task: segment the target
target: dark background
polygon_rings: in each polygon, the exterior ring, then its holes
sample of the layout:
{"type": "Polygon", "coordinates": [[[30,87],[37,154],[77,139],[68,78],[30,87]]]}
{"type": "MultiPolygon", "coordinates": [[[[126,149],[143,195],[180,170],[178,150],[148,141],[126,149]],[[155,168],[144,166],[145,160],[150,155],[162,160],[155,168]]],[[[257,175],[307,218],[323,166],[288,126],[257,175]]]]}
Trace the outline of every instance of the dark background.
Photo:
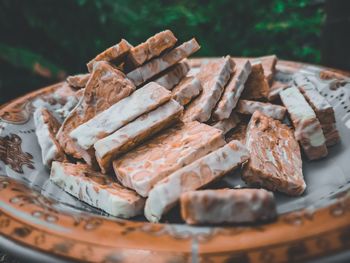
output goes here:
{"type": "Polygon", "coordinates": [[[228,54],[235,56],[256,56],[275,53],[279,58],[325,65],[350,70],[350,0],[344,0],[268,0],[217,0],[213,1],[185,0],[176,1],[142,0],[137,1],[127,0],[30,0],[0,0],[0,104],[27,92],[62,79],[67,75],[86,71],[85,63],[99,52],[124,38],[135,45],[157,32],[168,28],[172,30],[181,42],[195,36],[203,48],[195,56],[220,56],[228,54]]]}

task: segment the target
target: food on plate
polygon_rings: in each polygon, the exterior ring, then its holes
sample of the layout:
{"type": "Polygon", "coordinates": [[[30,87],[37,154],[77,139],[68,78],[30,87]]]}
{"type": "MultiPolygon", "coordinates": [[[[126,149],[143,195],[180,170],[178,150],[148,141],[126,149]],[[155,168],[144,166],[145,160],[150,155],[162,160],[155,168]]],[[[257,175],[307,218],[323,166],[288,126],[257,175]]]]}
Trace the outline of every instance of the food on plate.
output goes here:
{"type": "Polygon", "coordinates": [[[192,76],[188,76],[188,77],[183,78],[180,83],[176,86],[174,88],[172,91],[172,98],[178,102],[180,104],[184,106],[188,104],[191,100],[198,96],[202,90],[202,86],[200,82],[197,78],[192,76]]]}
{"type": "Polygon", "coordinates": [[[89,73],[85,73],[87,74],[79,74],[67,77],[67,81],[70,86],[77,89],[80,89],[85,87],[87,83],[90,78],[91,74],[89,73]]]}
{"type": "Polygon", "coordinates": [[[240,122],[240,118],[234,111],[229,118],[212,123],[211,126],[212,126],[220,130],[222,130],[223,134],[225,135],[230,131],[236,127],[239,123],[240,122]]]}
{"type": "Polygon", "coordinates": [[[182,60],[186,58],[197,51],[200,47],[195,39],[190,39],[192,40],[186,42],[164,54],[159,57],[153,59],[128,73],[127,76],[136,86],[139,86],[158,74],[182,60]]]}
{"type": "Polygon", "coordinates": [[[104,61],[114,63],[120,63],[125,57],[129,52],[132,47],[126,40],[122,39],[119,43],[107,49],[101,53],[99,54],[93,59],[89,62],[87,64],[88,71],[90,72],[93,70],[94,64],[95,62],[100,61],[104,61]]]}
{"type": "Polygon", "coordinates": [[[250,62],[247,60],[242,63],[236,66],[236,69],[233,76],[225,88],[224,92],[215,109],[213,115],[213,120],[223,120],[227,118],[231,115],[232,111],[235,107],[245,87],[245,84],[252,70],[250,62]]]}
{"type": "Polygon", "coordinates": [[[278,121],[266,116],[260,112],[256,111],[249,122],[246,134],[246,145],[250,154],[250,159],[244,166],[242,174],[242,178],[247,184],[260,186],[273,191],[279,191],[291,195],[301,195],[304,191],[306,187],[302,171],[302,162],[299,144],[295,138],[293,132],[290,128],[278,121]]]}
{"type": "Polygon", "coordinates": [[[260,221],[265,221],[274,219],[277,215],[275,202],[273,193],[262,189],[219,189],[217,190],[209,190],[189,191],[182,194],[180,200],[182,217],[186,223],[191,225],[198,224],[238,223],[250,223],[260,221]]]}
{"type": "Polygon", "coordinates": [[[59,186],[67,192],[92,206],[96,207],[106,212],[111,215],[123,218],[129,218],[141,214],[144,207],[145,200],[134,192],[135,191],[123,187],[109,176],[95,171],[85,164],[79,164],[65,163],[54,161],[51,168],[50,180],[59,186]]]}
{"type": "Polygon", "coordinates": [[[283,120],[284,117],[286,112],[286,108],[282,106],[274,104],[248,100],[243,100],[243,99],[238,102],[238,104],[236,110],[237,113],[252,115],[255,111],[259,111],[265,115],[275,119],[282,120],[283,120]]]}
{"type": "Polygon", "coordinates": [[[183,112],[183,107],[173,100],[170,101],[160,106],[154,110],[144,114],[121,128],[114,133],[104,138],[97,141],[94,145],[96,157],[98,163],[103,173],[105,173],[110,170],[112,161],[119,155],[131,149],[144,140],[178,120],[183,112]]]}
{"type": "Polygon", "coordinates": [[[186,121],[191,121],[196,120],[201,122],[205,122],[209,120],[213,111],[223,92],[226,84],[234,71],[235,64],[231,57],[228,56],[223,58],[216,60],[211,61],[201,67],[200,72],[196,76],[201,83],[203,89],[199,96],[190,103],[186,109],[184,115],[183,119],[186,121]]]}
{"type": "Polygon", "coordinates": [[[63,151],[60,145],[56,139],[56,134],[61,125],[57,119],[45,108],[37,108],[33,115],[35,127],[35,132],[38,139],[38,142],[41,149],[42,161],[45,166],[50,167],[53,160],[62,161],[66,159],[65,153],[63,151]]]}
{"type": "Polygon", "coordinates": [[[69,135],[81,148],[87,150],[91,148],[95,142],[107,136],[138,117],[156,108],[171,99],[171,92],[154,82],[150,82],[150,83],[132,93],[131,95],[119,101],[110,107],[74,129],[69,135]]]}
{"type": "Polygon", "coordinates": [[[119,181],[125,186],[134,190],[142,196],[147,196],[149,192],[155,184],[175,171],[224,145],[225,142],[221,131],[208,125],[197,122],[191,122],[183,124],[179,124],[165,131],[154,138],[117,159],[113,163],[115,173],[119,181]]]}
{"type": "Polygon", "coordinates": [[[114,104],[120,100],[130,95],[135,89],[135,87],[131,81],[127,79],[123,73],[106,62],[102,61],[95,63],[91,76],[85,87],[83,95],[78,104],[69,114],[63,123],[56,137],[66,154],[78,159],[84,159],[90,166],[94,161],[94,155],[90,152],[86,151],[77,145],[69,136],[70,132],[80,125],[86,122],[114,104]]]}
{"type": "Polygon", "coordinates": [[[273,80],[272,84],[270,88],[268,96],[268,100],[271,102],[276,101],[279,97],[279,93],[283,90],[289,87],[290,85],[290,83],[288,82],[282,82],[277,80],[273,80]]]}
{"type": "Polygon", "coordinates": [[[326,145],[326,140],[322,130],[321,124],[317,118],[315,113],[297,87],[291,87],[280,92],[280,96],[282,101],[284,105],[287,109],[295,129],[295,137],[301,145],[308,159],[313,160],[319,159],[325,157],[328,153],[326,145]]]}
{"type": "Polygon", "coordinates": [[[336,123],[334,111],[333,107],[330,104],[318,91],[314,83],[306,76],[302,74],[296,74],[293,80],[295,84],[299,89],[302,93],[314,111],[321,125],[324,134],[326,138],[326,145],[331,146],[335,144],[340,141],[340,136],[335,123],[336,123]]]}
{"type": "Polygon", "coordinates": [[[268,97],[269,93],[269,85],[264,73],[264,69],[262,64],[260,63],[254,63],[256,64],[252,64],[251,71],[251,72],[245,84],[244,90],[242,94],[242,98],[245,99],[265,99],[268,97]]]}
{"type": "Polygon", "coordinates": [[[237,141],[231,141],[230,143],[208,154],[188,165],[174,172],[156,184],[149,193],[149,195],[145,205],[145,215],[148,220],[152,222],[157,222],[161,219],[162,215],[175,205],[179,201],[181,194],[189,191],[198,189],[209,184],[209,183],[231,171],[249,159],[249,153],[244,145],[237,141]]]}
{"type": "Polygon", "coordinates": [[[187,59],[201,47],[194,38],[176,47],[177,39],[170,30],[165,30],[134,46],[123,40],[99,54],[87,64],[89,72],[68,77],[66,82],[59,83],[52,93],[33,100],[35,130],[42,153],[43,164],[51,169],[50,180],[64,190],[80,200],[113,216],[127,218],[143,214],[150,222],[158,222],[180,202],[183,221],[188,224],[250,223],[271,220],[277,216],[273,193],[268,191],[277,191],[293,197],[302,195],[306,188],[302,167],[303,162],[301,148],[310,161],[326,157],[329,147],[340,141],[333,107],[318,91],[320,85],[315,76],[298,74],[284,76],[282,71],[276,72],[277,57],[273,55],[255,58],[233,58],[229,56],[203,59],[187,59]],[[222,189],[225,182],[238,175],[244,182],[243,189],[222,189]]]}
{"type": "Polygon", "coordinates": [[[274,74],[275,74],[277,61],[277,56],[275,55],[267,55],[269,56],[265,56],[257,58],[252,62],[255,63],[257,62],[262,64],[264,71],[265,78],[266,78],[269,84],[271,84],[272,83],[274,74]]]}
{"type": "Polygon", "coordinates": [[[177,39],[174,35],[169,29],[164,31],[160,32],[146,40],[146,41],[136,46],[131,48],[126,60],[127,68],[129,69],[133,69],[140,66],[151,59],[158,56],[166,50],[176,45],[177,39]]]}
{"type": "Polygon", "coordinates": [[[183,61],[174,65],[174,66],[169,69],[160,77],[155,80],[154,81],[163,87],[171,91],[174,87],[176,85],[185,77],[189,70],[189,66],[187,62],[183,61]]]}

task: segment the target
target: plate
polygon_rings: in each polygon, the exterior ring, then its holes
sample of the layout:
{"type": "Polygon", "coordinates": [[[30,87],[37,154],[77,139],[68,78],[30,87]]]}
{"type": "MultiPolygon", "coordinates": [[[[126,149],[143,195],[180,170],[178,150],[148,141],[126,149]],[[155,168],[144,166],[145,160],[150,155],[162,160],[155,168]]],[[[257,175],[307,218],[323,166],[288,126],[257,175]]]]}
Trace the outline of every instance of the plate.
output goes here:
{"type": "MultiPolygon", "coordinates": [[[[166,222],[158,224],[148,223],[142,217],[131,220],[125,220],[109,217],[99,210],[86,205],[63,191],[49,181],[49,172],[41,163],[41,156],[35,133],[32,114],[38,102],[45,103],[52,108],[59,107],[58,103],[49,96],[61,85],[56,84],[36,91],[19,98],[0,107],[0,223],[1,245],[23,257],[56,260],[62,259],[66,260],[116,262],[274,262],[283,262],[315,258],[350,249],[350,164],[350,74],[341,71],[289,61],[278,61],[275,78],[283,82],[288,82],[296,71],[309,75],[312,81],[318,81],[319,90],[334,107],[339,131],[342,139],[341,143],[331,148],[327,158],[314,162],[304,162],[303,166],[307,189],[303,196],[296,198],[276,194],[279,217],[276,221],[264,224],[214,226],[188,226],[169,217],[166,222]]],[[[225,182],[234,185],[242,183],[236,175],[225,176],[225,182]]],[[[194,69],[211,58],[189,60],[194,69]]]]}

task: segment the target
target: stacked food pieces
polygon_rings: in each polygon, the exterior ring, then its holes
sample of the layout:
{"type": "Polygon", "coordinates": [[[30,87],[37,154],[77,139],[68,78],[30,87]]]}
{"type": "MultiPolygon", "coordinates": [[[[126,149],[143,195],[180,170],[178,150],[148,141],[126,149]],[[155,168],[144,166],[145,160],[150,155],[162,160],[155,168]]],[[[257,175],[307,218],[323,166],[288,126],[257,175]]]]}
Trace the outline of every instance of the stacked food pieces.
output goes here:
{"type": "Polygon", "coordinates": [[[340,136],[338,131],[336,127],[336,122],[333,108],[326,99],[326,98],[321,95],[318,91],[315,83],[313,83],[307,76],[300,74],[294,75],[294,82],[295,86],[299,88],[303,95],[314,111],[321,125],[323,133],[325,137],[327,146],[332,146],[340,141],[340,136]]]}
{"type": "Polygon", "coordinates": [[[336,143],[339,139],[332,107],[305,78],[294,78],[295,87],[286,86],[273,96],[280,96],[282,103],[269,103],[277,58],[272,56],[249,59],[234,59],[229,56],[209,60],[196,66],[188,57],[200,48],[195,39],[179,44],[174,34],[167,30],[153,36],[137,46],[132,45],[124,39],[96,56],[87,63],[87,73],[69,77],[62,87],[68,88],[76,101],[76,106],[67,113],[62,123],[47,109],[39,107],[34,114],[36,130],[44,164],[51,168],[51,180],[64,190],[77,198],[114,216],[128,218],[143,214],[151,222],[160,222],[167,212],[180,203],[182,218],[189,224],[247,223],[275,219],[276,207],[272,190],[292,196],[302,195],[306,187],[302,170],[302,157],[299,144],[310,161],[327,156],[327,147],[336,143]],[[243,189],[226,189],[212,190],[213,183],[225,176],[233,176],[234,170],[240,170],[241,177],[246,184],[243,189]],[[289,117],[293,127],[286,125],[289,117]]]}

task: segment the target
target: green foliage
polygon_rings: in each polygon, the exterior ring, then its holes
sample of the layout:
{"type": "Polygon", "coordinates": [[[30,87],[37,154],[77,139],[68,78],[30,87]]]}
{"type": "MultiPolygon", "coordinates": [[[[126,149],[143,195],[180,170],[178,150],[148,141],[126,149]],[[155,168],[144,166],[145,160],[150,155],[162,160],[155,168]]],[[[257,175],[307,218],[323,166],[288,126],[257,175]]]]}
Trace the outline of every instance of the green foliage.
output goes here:
{"type": "MultiPolygon", "coordinates": [[[[1,35],[0,45],[0,70],[5,65],[30,71],[35,60],[41,61],[55,73],[50,76],[54,79],[61,75],[57,73],[63,69],[70,74],[86,71],[85,63],[91,59],[94,55],[124,38],[135,45],[157,32],[168,28],[172,30],[181,41],[187,40],[193,36],[197,38],[202,47],[196,56],[220,56],[228,54],[235,56],[254,56],[275,53],[281,58],[318,63],[320,60],[319,41],[320,35],[320,30],[324,15],[321,7],[311,6],[307,0],[247,0],[243,1],[233,0],[200,1],[186,0],[173,1],[167,0],[157,0],[153,1],[145,0],[132,1],[122,0],[33,0],[29,1],[13,0],[1,0],[0,5],[0,29],[1,35]]],[[[0,76],[1,80],[6,83],[6,76],[0,76]]]]}

